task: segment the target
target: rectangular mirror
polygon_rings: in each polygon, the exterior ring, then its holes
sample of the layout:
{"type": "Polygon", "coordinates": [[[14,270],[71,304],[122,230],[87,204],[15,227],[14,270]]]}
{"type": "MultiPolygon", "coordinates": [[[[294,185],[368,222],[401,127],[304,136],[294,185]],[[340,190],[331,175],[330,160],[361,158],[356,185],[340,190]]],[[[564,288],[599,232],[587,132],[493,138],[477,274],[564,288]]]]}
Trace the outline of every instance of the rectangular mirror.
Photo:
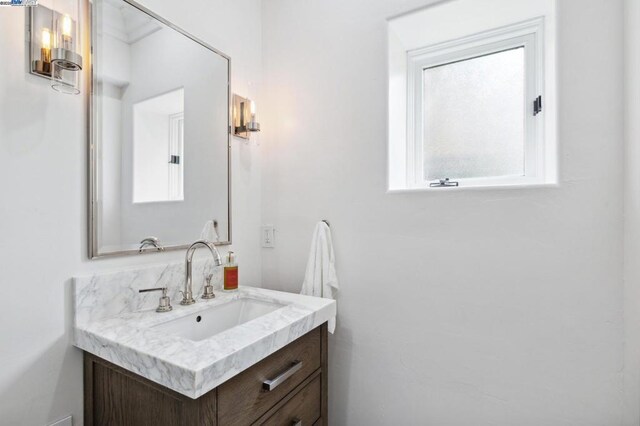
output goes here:
{"type": "Polygon", "coordinates": [[[145,253],[163,250],[182,249],[195,240],[205,238],[222,245],[230,243],[230,58],[212,47],[193,37],[135,2],[127,0],[92,0],[91,5],[91,41],[92,51],[90,173],[90,257],[145,253]]]}

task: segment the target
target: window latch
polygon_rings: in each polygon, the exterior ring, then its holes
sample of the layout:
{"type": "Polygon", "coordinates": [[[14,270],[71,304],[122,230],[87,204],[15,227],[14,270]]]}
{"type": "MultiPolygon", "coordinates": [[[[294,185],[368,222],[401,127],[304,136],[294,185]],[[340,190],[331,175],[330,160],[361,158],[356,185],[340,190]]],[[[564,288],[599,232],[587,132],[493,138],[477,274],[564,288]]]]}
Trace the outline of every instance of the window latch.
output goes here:
{"type": "Polygon", "coordinates": [[[543,107],[542,100],[542,96],[538,96],[534,101],[534,116],[536,116],[542,112],[543,107]]]}
{"type": "Polygon", "coordinates": [[[179,165],[180,163],[180,156],[175,155],[171,155],[169,160],[169,164],[179,165]]]}
{"type": "Polygon", "coordinates": [[[439,179],[438,183],[432,183],[431,182],[430,187],[458,187],[459,183],[454,181],[450,181],[449,177],[444,179],[439,179]]]}

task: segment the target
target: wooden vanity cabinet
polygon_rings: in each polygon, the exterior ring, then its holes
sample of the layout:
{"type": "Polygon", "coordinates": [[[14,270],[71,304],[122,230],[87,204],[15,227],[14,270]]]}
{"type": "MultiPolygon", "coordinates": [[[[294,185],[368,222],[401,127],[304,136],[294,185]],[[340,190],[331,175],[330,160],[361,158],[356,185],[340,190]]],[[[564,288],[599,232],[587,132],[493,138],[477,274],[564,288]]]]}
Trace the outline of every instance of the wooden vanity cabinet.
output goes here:
{"type": "Polygon", "coordinates": [[[187,397],[86,352],[84,354],[84,424],[88,426],[197,426],[232,426],[236,425],[301,426],[327,425],[327,323],[313,330],[214,389],[196,400],[187,397]],[[290,370],[296,371],[270,391],[264,390],[264,382],[290,370]]]}

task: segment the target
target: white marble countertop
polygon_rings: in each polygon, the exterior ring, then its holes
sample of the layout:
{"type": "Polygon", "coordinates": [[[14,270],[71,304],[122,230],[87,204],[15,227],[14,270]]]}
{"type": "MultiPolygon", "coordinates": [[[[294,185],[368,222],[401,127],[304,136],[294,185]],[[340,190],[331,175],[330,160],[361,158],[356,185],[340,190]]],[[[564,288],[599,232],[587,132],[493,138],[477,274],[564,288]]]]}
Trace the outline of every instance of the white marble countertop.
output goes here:
{"type": "Polygon", "coordinates": [[[74,342],[75,346],[191,398],[197,398],[332,318],[336,315],[336,301],[256,288],[244,287],[233,293],[216,292],[216,298],[208,301],[200,299],[195,305],[181,306],[177,300],[173,300],[174,310],[167,313],[158,313],[147,307],[137,311],[123,311],[107,316],[97,316],[85,315],[89,305],[100,299],[96,295],[96,278],[88,279],[76,279],[76,312],[74,342]],[[232,328],[201,341],[194,341],[155,330],[154,326],[202,311],[238,298],[248,298],[278,303],[285,306],[263,316],[232,328]]]}

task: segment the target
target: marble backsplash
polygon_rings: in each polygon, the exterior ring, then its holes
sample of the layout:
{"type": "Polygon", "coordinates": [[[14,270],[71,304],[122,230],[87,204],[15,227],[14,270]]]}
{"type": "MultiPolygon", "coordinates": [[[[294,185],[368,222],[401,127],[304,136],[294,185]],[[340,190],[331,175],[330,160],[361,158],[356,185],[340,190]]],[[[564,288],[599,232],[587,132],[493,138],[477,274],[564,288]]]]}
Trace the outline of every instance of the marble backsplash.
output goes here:
{"type": "MultiPolygon", "coordinates": [[[[172,305],[178,305],[183,296],[179,292],[184,289],[185,275],[185,266],[183,261],[169,264],[155,265],[124,269],[114,272],[101,272],[88,276],[74,277],[74,298],[76,325],[127,313],[156,308],[162,292],[139,293],[139,290],[167,286],[172,305]]],[[[193,285],[194,297],[200,297],[207,275],[213,274],[212,284],[216,290],[220,290],[222,286],[222,267],[215,267],[212,260],[202,260],[193,262],[193,285]]]]}

